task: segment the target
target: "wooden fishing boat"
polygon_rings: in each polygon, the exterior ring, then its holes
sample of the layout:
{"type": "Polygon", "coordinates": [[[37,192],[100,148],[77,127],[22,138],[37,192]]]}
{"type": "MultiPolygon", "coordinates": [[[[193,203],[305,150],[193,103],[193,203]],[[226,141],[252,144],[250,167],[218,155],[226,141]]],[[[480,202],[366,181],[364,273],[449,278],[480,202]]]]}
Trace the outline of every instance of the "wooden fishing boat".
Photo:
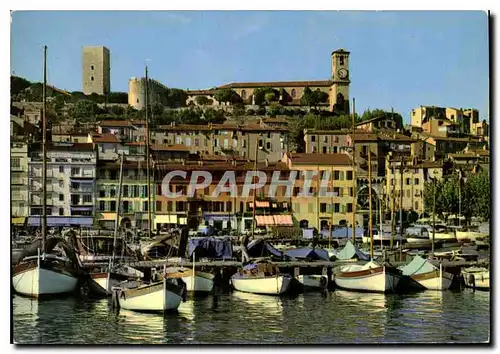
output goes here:
{"type": "Polygon", "coordinates": [[[364,265],[359,265],[357,264],[341,267],[339,272],[335,273],[335,282],[338,287],[344,289],[349,290],[373,292],[391,292],[395,291],[401,278],[401,273],[396,269],[385,265],[381,265],[373,261],[371,261],[364,265]]]}
{"type": "Polygon", "coordinates": [[[59,257],[55,255],[42,253],[36,256],[26,257],[18,264],[13,269],[13,275],[12,282],[15,291],[19,294],[36,298],[47,295],[56,295],[70,293],[76,290],[78,282],[78,278],[76,273],[70,265],[71,261],[65,257],[59,257]]]}
{"type": "Polygon", "coordinates": [[[270,263],[253,263],[245,266],[237,273],[231,277],[231,282],[234,289],[239,291],[257,294],[274,295],[280,295],[287,292],[291,284],[292,278],[289,274],[281,274],[276,266],[270,263]]]}
{"type": "Polygon", "coordinates": [[[415,256],[409,264],[399,267],[399,268],[405,276],[409,276],[413,280],[420,284],[423,288],[430,290],[447,290],[451,286],[453,279],[453,274],[443,271],[441,263],[439,268],[435,266],[427,260],[419,256],[415,256]]]}
{"type": "Polygon", "coordinates": [[[174,284],[166,279],[162,281],[149,284],[141,284],[138,282],[128,282],[123,283],[118,287],[112,288],[119,303],[119,307],[128,310],[143,312],[161,312],[177,310],[182,300],[182,293],[183,289],[179,286],[174,284]]]}
{"type": "Polygon", "coordinates": [[[466,287],[481,290],[490,290],[490,273],[488,268],[480,267],[471,267],[469,268],[463,269],[461,273],[464,279],[465,285],[466,287]]]}
{"type": "Polygon", "coordinates": [[[175,279],[180,278],[186,285],[186,291],[194,293],[208,293],[212,291],[214,284],[214,274],[208,273],[209,272],[196,271],[189,269],[178,267],[170,267],[166,269],[167,278],[171,279],[175,279]]]}

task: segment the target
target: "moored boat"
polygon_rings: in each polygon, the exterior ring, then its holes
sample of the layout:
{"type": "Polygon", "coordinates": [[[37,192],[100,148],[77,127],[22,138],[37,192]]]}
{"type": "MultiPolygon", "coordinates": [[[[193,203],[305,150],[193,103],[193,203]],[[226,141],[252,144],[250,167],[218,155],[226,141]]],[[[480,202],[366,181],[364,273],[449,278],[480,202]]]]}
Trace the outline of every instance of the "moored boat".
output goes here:
{"type": "Polygon", "coordinates": [[[482,240],[488,237],[490,235],[489,234],[482,232],[480,232],[478,228],[472,229],[474,228],[472,228],[468,229],[456,230],[456,238],[458,242],[471,241],[482,240]]]}
{"type": "Polygon", "coordinates": [[[280,295],[287,292],[291,284],[292,278],[289,274],[281,274],[276,266],[270,263],[258,263],[256,264],[247,264],[242,270],[231,277],[231,282],[234,289],[239,291],[257,294],[274,295],[280,295]]]}
{"type": "Polygon", "coordinates": [[[373,261],[371,261],[364,265],[355,264],[343,267],[341,267],[339,272],[335,273],[335,282],[338,287],[344,289],[349,290],[373,292],[391,292],[395,291],[401,278],[401,274],[397,269],[383,265],[381,265],[373,261]]]}
{"type": "Polygon", "coordinates": [[[186,285],[186,291],[194,293],[208,293],[212,291],[214,284],[214,275],[210,273],[206,272],[198,271],[194,271],[190,269],[174,267],[171,267],[166,269],[167,278],[172,279],[180,278],[186,285]]]}
{"type": "Polygon", "coordinates": [[[127,282],[120,284],[120,286],[113,289],[116,294],[120,308],[128,310],[143,312],[160,312],[177,310],[182,300],[182,288],[165,279],[162,281],[149,284],[141,284],[137,282],[127,282]]]}
{"type": "Polygon", "coordinates": [[[414,281],[418,283],[427,290],[447,290],[451,286],[453,279],[453,274],[443,271],[441,263],[439,268],[435,266],[427,260],[419,256],[415,256],[411,262],[399,268],[405,276],[409,276],[414,281]]]}
{"type": "Polygon", "coordinates": [[[469,268],[463,269],[461,273],[464,279],[465,285],[466,287],[475,289],[484,290],[490,290],[490,273],[488,268],[480,267],[471,267],[469,268]]]}

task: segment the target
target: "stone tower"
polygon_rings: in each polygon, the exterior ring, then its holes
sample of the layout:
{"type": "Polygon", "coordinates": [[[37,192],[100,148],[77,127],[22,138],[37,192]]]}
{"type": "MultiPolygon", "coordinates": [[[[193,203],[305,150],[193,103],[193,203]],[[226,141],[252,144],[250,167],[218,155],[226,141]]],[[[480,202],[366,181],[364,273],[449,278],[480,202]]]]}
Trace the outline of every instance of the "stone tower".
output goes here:
{"type": "Polygon", "coordinates": [[[349,114],[350,110],[349,85],[350,85],[349,58],[350,52],[346,51],[343,49],[339,49],[331,53],[331,58],[332,78],[333,82],[330,91],[330,106],[331,110],[339,113],[340,114],[349,114]]]}
{"type": "Polygon", "coordinates": [[[104,95],[110,92],[110,54],[109,49],[103,46],[84,46],[82,54],[82,71],[83,93],[87,95],[94,93],[101,95],[104,95]]]}

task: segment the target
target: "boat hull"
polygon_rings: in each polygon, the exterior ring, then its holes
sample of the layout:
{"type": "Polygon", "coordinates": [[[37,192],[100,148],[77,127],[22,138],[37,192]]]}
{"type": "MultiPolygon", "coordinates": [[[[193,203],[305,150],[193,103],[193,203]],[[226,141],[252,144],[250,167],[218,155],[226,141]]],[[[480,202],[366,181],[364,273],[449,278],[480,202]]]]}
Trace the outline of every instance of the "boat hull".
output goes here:
{"type": "Polygon", "coordinates": [[[319,275],[298,275],[297,279],[304,287],[309,288],[319,288],[323,289],[326,288],[327,284],[327,280],[325,276],[319,275]]]}
{"type": "Polygon", "coordinates": [[[475,241],[479,239],[483,239],[489,236],[487,235],[489,234],[479,232],[467,231],[456,231],[456,239],[459,241],[465,241],[467,240],[471,241],[475,241]]]}
{"type": "Polygon", "coordinates": [[[182,300],[180,293],[180,290],[171,290],[175,285],[174,285],[164,281],[161,282],[139,287],[135,289],[120,289],[117,294],[120,308],[133,311],[156,312],[160,312],[177,310],[182,300]]]}
{"type": "Polygon", "coordinates": [[[430,272],[414,275],[411,276],[411,278],[425,288],[429,290],[436,290],[440,291],[449,289],[452,283],[453,279],[453,275],[449,273],[445,272],[440,272],[439,270],[435,270],[430,272]]]}
{"type": "MultiPolygon", "coordinates": [[[[456,238],[455,234],[453,233],[444,233],[436,232],[434,238],[435,241],[440,240],[455,240],[456,238]]],[[[433,234],[432,232],[429,232],[429,240],[432,240],[433,234]]]]}
{"type": "Polygon", "coordinates": [[[36,263],[23,270],[15,273],[12,279],[14,290],[18,293],[25,296],[36,297],[48,295],[54,295],[70,293],[76,290],[78,279],[73,275],[54,269],[47,269],[42,266],[38,266],[36,263]]]}
{"type": "Polygon", "coordinates": [[[342,272],[335,275],[335,282],[338,287],[343,289],[350,290],[372,292],[382,292],[382,293],[395,291],[402,276],[383,266],[380,267],[356,271],[342,272]]]}
{"type": "Polygon", "coordinates": [[[462,274],[464,279],[465,285],[467,288],[471,288],[483,290],[489,290],[490,288],[490,276],[489,271],[484,270],[486,271],[475,272],[471,272],[463,271],[462,274]],[[474,281],[473,281],[470,276],[474,274],[474,281]]]}
{"type": "Polygon", "coordinates": [[[277,295],[284,294],[289,288],[292,278],[286,275],[276,275],[278,276],[262,277],[242,277],[234,276],[231,278],[232,284],[235,290],[249,293],[269,295],[277,295]]]}
{"type": "Polygon", "coordinates": [[[190,276],[182,277],[182,279],[186,285],[186,290],[189,292],[198,293],[202,293],[211,292],[213,288],[214,284],[213,280],[207,277],[200,275],[196,272],[195,276],[190,276]]]}
{"type": "Polygon", "coordinates": [[[111,289],[119,284],[124,279],[118,279],[111,274],[109,278],[109,284],[108,281],[108,273],[94,273],[90,275],[90,284],[89,288],[94,294],[104,296],[111,295],[112,293],[111,289]]]}

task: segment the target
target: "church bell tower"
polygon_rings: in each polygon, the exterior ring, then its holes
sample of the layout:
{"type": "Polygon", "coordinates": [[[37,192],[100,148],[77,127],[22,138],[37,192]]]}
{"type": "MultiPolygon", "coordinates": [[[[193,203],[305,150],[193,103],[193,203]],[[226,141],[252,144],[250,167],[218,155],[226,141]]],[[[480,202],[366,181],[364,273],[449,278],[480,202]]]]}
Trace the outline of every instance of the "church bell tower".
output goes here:
{"type": "Polygon", "coordinates": [[[343,49],[339,49],[331,53],[331,71],[332,69],[331,77],[333,81],[330,91],[330,109],[340,114],[349,114],[350,110],[349,87],[350,83],[349,60],[349,54],[351,53],[343,49]]]}

